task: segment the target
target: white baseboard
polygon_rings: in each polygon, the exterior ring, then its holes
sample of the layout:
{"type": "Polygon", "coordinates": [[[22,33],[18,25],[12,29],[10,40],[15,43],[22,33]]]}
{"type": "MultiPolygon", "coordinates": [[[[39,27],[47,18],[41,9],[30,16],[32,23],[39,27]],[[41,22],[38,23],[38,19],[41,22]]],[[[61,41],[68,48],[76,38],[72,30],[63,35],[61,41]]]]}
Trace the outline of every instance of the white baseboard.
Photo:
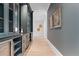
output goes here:
{"type": "Polygon", "coordinates": [[[48,39],[46,39],[48,43],[52,50],[53,51],[54,51],[57,56],[63,56],[55,47],[48,39]]]}

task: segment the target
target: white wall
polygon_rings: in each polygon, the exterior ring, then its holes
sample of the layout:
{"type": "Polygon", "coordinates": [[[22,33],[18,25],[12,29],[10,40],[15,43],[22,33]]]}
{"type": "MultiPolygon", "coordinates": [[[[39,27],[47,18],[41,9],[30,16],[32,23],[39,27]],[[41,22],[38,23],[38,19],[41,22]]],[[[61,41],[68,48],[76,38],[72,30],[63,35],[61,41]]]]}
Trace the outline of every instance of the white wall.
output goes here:
{"type": "Polygon", "coordinates": [[[33,13],[33,37],[37,36],[38,37],[39,36],[43,37],[47,37],[47,11],[43,10],[35,10],[33,13]],[[37,29],[39,26],[39,24],[42,24],[43,26],[41,31],[37,31],[37,29]]]}

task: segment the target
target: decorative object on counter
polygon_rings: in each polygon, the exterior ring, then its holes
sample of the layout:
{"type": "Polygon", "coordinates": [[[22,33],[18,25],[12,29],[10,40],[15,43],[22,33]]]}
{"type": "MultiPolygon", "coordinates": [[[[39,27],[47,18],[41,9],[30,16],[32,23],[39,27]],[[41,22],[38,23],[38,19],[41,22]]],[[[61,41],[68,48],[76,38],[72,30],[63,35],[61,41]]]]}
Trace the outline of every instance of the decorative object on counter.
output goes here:
{"type": "Polygon", "coordinates": [[[15,28],[15,32],[17,33],[18,32],[18,28],[16,26],[15,28]]]}

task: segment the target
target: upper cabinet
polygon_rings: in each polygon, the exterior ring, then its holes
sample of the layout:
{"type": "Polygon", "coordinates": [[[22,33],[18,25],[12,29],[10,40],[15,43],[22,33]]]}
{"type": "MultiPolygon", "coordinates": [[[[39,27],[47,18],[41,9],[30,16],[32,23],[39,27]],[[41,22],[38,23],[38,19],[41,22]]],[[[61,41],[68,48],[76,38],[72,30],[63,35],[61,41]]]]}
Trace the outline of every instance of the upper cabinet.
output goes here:
{"type": "Polygon", "coordinates": [[[14,31],[17,33],[19,33],[19,22],[20,24],[19,20],[20,22],[19,15],[19,5],[20,4],[16,3],[13,5],[15,6],[14,9],[15,10],[14,15],[15,18],[14,19],[15,23],[14,21],[14,28],[15,26],[14,31]]]}
{"type": "Polygon", "coordinates": [[[1,38],[14,35],[18,35],[19,33],[19,4],[17,3],[18,4],[14,3],[0,3],[0,38],[1,38]]]}
{"type": "Polygon", "coordinates": [[[32,32],[31,31],[32,25],[31,22],[32,24],[31,20],[32,22],[32,16],[31,18],[32,14],[32,11],[29,4],[20,4],[21,6],[21,31],[23,34],[28,33],[32,32]]]}
{"type": "Polygon", "coordinates": [[[3,18],[4,16],[4,4],[0,3],[0,17],[3,18]]]}
{"type": "Polygon", "coordinates": [[[9,3],[9,32],[13,32],[13,13],[14,15],[13,11],[14,13],[13,4],[12,3],[9,3]]]}
{"type": "Polygon", "coordinates": [[[7,36],[11,36],[16,34],[14,33],[18,34],[22,32],[24,33],[22,34],[27,33],[33,32],[32,31],[33,23],[32,25],[33,22],[32,21],[33,17],[32,19],[32,11],[30,5],[26,3],[19,4],[17,3],[0,3],[0,38],[4,37],[5,36],[6,37],[7,36]],[[4,34],[5,34],[5,35],[4,36],[4,34]],[[3,37],[1,37],[1,36],[2,36],[3,37]]]}
{"type": "Polygon", "coordinates": [[[0,3],[0,33],[3,33],[4,31],[4,4],[0,3]]]}

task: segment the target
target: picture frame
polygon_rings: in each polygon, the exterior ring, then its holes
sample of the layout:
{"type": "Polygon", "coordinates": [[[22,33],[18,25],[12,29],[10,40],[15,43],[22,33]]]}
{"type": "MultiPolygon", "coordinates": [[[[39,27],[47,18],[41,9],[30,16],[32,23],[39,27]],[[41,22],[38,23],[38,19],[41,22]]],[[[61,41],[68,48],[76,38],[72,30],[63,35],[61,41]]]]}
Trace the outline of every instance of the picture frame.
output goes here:
{"type": "Polygon", "coordinates": [[[57,28],[61,27],[62,23],[61,25],[61,7],[58,3],[58,5],[56,5],[56,7],[51,16],[50,17],[50,29],[57,28]]]}
{"type": "Polygon", "coordinates": [[[53,29],[53,23],[52,14],[50,17],[50,29],[53,29]]]}

